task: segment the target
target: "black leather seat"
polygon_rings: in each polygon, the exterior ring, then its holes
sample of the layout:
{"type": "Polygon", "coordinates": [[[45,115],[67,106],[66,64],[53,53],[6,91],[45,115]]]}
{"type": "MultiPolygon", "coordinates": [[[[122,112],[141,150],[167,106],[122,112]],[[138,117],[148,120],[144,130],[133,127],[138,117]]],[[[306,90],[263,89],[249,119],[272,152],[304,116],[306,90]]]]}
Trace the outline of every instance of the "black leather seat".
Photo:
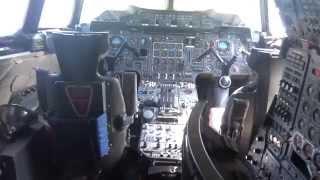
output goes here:
{"type": "MultiPolygon", "coordinates": [[[[44,70],[37,70],[37,86],[40,105],[46,116],[48,121],[52,128],[53,135],[54,155],[55,161],[72,169],[65,168],[64,171],[68,171],[76,176],[87,174],[95,170],[98,159],[104,170],[111,170],[119,162],[122,157],[126,144],[127,130],[130,124],[124,124],[121,118],[126,112],[126,105],[120,81],[116,78],[111,77],[102,81],[96,78],[96,68],[99,54],[105,51],[107,39],[106,34],[92,33],[87,34],[79,33],[58,33],[54,35],[54,44],[61,71],[61,74],[51,74],[44,70]],[[108,155],[99,158],[96,133],[95,125],[97,118],[104,113],[107,113],[109,135],[110,149],[108,155]],[[70,163],[78,166],[73,167],[70,163]],[[82,164],[81,168],[77,165],[82,164]]],[[[128,75],[132,78],[133,74],[128,75]]]]}

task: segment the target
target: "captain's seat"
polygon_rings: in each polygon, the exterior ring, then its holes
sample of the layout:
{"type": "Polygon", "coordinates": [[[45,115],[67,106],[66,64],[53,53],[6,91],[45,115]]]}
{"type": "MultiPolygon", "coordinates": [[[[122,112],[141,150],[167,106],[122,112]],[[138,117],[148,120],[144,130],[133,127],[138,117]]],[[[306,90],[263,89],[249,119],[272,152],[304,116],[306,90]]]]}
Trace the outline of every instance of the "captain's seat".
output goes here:
{"type": "Polygon", "coordinates": [[[44,70],[38,69],[36,73],[37,77],[37,86],[40,105],[45,117],[52,129],[53,160],[56,167],[61,167],[60,176],[72,176],[74,177],[95,174],[98,169],[102,169],[105,171],[110,171],[115,167],[122,157],[126,144],[127,130],[131,122],[129,116],[133,116],[134,112],[130,107],[135,105],[135,94],[123,93],[123,89],[136,89],[136,84],[137,78],[135,73],[123,72],[120,80],[114,77],[102,80],[98,79],[96,75],[96,68],[100,54],[106,51],[107,47],[108,38],[107,34],[98,33],[60,32],[53,34],[53,39],[56,55],[60,66],[61,74],[51,74],[44,70]],[[105,117],[105,127],[97,120],[105,117]],[[131,83],[121,84],[121,82],[126,82],[129,78],[131,83]],[[125,106],[129,107],[127,112],[125,106]],[[125,97],[130,100],[125,101],[125,97]]]}

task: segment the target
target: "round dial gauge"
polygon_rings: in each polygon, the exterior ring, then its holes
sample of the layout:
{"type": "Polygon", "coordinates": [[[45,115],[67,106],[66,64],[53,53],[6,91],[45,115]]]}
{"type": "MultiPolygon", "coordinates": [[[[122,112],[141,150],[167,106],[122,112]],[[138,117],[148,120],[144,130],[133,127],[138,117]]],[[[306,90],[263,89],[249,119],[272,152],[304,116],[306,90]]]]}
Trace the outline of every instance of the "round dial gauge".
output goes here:
{"type": "Polygon", "coordinates": [[[118,36],[113,36],[111,39],[111,46],[115,48],[120,47],[124,40],[122,37],[118,36]]]}

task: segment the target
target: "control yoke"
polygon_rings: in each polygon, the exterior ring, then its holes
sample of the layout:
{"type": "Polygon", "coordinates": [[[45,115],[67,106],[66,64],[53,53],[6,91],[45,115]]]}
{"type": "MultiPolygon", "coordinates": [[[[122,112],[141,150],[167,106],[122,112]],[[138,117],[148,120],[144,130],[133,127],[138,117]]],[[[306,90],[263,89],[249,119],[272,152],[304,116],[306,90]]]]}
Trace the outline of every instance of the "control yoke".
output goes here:
{"type": "Polygon", "coordinates": [[[222,76],[227,76],[229,75],[229,71],[234,62],[237,60],[237,56],[233,56],[230,61],[225,60],[217,53],[213,47],[211,47],[208,49],[196,59],[199,61],[200,61],[208,55],[212,54],[213,55],[217,58],[217,60],[223,64],[222,72],[222,76]]]}
{"type": "Polygon", "coordinates": [[[232,83],[229,74],[230,69],[233,64],[237,59],[237,56],[233,56],[229,61],[224,60],[214,49],[215,48],[211,47],[196,59],[200,61],[205,57],[210,54],[213,54],[217,59],[219,61],[223,64],[221,76],[217,76],[211,73],[202,73],[197,76],[196,80],[198,96],[199,100],[201,99],[205,99],[209,100],[209,102],[210,106],[215,107],[224,107],[227,99],[229,95],[229,89],[232,83]]]}
{"type": "Polygon", "coordinates": [[[103,61],[104,61],[107,63],[108,67],[108,71],[114,71],[114,65],[116,61],[120,56],[125,49],[130,50],[128,51],[132,52],[138,59],[140,55],[138,51],[134,48],[130,46],[127,42],[128,41],[123,41],[121,45],[116,49],[109,50],[109,49],[103,54],[99,57],[99,61],[97,67],[98,69],[96,70],[100,70],[100,63],[103,61]]]}

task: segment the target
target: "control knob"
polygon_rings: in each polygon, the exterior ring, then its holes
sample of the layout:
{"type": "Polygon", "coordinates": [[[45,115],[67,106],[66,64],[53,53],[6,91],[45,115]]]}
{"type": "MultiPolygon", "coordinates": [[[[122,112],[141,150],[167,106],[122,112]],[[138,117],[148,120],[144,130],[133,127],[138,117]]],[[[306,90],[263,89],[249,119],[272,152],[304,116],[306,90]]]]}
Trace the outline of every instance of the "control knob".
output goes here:
{"type": "Polygon", "coordinates": [[[152,120],[154,116],[154,112],[151,110],[148,109],[143,111],[143,115],[144,119],[148,120],[152,120]]]}

